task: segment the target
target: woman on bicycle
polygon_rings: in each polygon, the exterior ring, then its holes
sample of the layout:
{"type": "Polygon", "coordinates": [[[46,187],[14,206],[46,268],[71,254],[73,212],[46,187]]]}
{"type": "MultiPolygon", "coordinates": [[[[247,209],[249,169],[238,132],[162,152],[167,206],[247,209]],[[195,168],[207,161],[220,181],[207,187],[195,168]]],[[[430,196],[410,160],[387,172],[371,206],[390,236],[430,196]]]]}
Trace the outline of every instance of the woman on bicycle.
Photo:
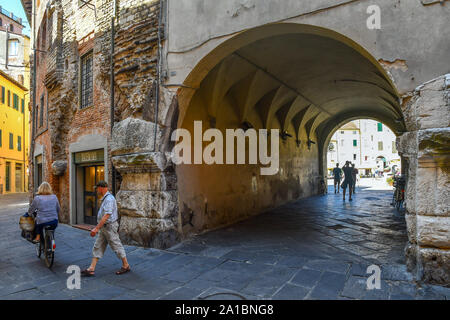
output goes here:
{"type": "Polygon", "coordinates": [[[37,194],[33,200],[28,212],[30,216],[36,212],[35,226],[35,230],[36,238],[32,241],[37,244],[40,240],[43,228],[46,226],[52,227],[52,229],[56,229],[58,222],[58,216],[60,209],[60,205],[56,195],[53,194],[51,186],[48,182],[44,182],[39,186],[37,194]]]}

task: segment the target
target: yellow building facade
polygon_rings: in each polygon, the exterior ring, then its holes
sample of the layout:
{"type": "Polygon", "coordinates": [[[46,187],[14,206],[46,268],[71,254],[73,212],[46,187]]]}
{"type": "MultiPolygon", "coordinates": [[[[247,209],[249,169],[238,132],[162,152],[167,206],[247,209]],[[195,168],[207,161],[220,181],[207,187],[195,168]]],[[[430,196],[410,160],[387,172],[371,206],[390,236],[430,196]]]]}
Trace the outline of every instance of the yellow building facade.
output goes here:
{"type": "Polygon", "coordinates": [[[22,192],[28,192],[28,175],[29,133],[29,112],[28,108],[29,100],[29,92],[27,88],[2,71],[0,71],[0,194],[22,192]]]}

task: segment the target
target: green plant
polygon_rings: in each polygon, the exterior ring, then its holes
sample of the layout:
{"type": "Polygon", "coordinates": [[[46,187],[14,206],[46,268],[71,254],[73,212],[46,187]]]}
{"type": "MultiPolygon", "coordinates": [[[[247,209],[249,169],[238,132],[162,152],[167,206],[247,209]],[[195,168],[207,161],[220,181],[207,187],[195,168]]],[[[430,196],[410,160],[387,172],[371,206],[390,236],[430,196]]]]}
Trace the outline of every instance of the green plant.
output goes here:
{"type": "Polygon", "coordinates": [[[394,180],[393,177],[388,177],[386,180],[386,181],[390,186],[394,186],[393,185],[394,180]]]}

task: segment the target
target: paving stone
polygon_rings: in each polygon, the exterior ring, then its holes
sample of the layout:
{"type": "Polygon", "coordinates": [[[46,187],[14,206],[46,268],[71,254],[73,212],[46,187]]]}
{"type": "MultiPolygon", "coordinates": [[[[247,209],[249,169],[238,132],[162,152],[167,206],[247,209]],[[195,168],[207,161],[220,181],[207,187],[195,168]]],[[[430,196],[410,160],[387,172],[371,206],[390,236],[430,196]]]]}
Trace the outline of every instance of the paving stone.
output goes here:
{"type": "Polygon", "coordinates": [[[353,244],[349,244],[345,245],[340,245],[336,247],[339,248],[348,252],[362,256],[367,256],[375,253],[373,250],[360,246],[353,244]]]}
{"type": "Polygon", "coordinates": [[[219,258],[224,256],[232,251],[232,249],[231,248],[223,247],[211,246],[207,246],[200,254],[211,257],[219,258]]]}
{"type": "Polygon", "coordinates": [[[322,275],[318,283],[314,288],[308,298],[315,299],[336,299],[340,293],[343,289],[346,281],[346,275],[332,272],[325,271],[322,275]]]}
{"type": "Polygon", "coordinates": [[[325,260],[315,260],[309,261],[305,264],[305,268],[317,270],[322,271],[329,271],[333,272],[346,274],[349,269],[350,265],[347,263],[341,261],[327,260],[323,259],[325,260]]]}
{"type": "Polygon", "coordinates": [[[287,256],[283,256],[278,260],[277,265],[279,265],[296,268],[300,268],[304,266],[308,260],[309,259],[303,258],[305,257],[287,256]]]}
{"type": "Polygon", "coordinates": [[[381,266],[381,279],[394,280],[413,281],[413,277],[411,273],[407,272],[407,270],[406,265],[403,265],[392,264],[388,265],[385,265],[381,266]]]}
{"type": "Polygon", "coordinates": [[[287,283],[272,297],[275,300],[299,300],[304,299],[310,290],[304,287],[294,285],[287,283]]]}
{"type": "Polygon", "coordinates": [[[295,275],[293,279],[289,281],[291,282],[290,283],[308,288],[312,288],[319,280],[322,273],[323,272],[315,270],[309,269],[300,269],[295,275]]]}
{"type": "Polygon", "coordinates": [[[86,232],[60,223],[56,232],[57,252],[52,270],[47,269],[42,260],[37,259],[32,244],[21,238],[17,228],[17,212],[6,209],[4,197],[0,195],[0,275],[0,299],[57,299],[133,299],[192,298],[196,294],[208,299],[239,299],[243,296],[252,299],[415,299],[450,299],[450,288],[429,285],[417,287],[405,267],[403,248],[407,240],[404,217],[396,214],[382,203],[382,199],[391,197],[390,191],[360,191],[352,204],[342,202],[341,196],[314,197],[300,200],[272,210],[229,227],[197,236],[168,250],[163,250],[125,246],[129,260],[132,265],[132,272],[118,277],[114,273],[121,263],[109,248],[96,268],[96,276],[92,278],[82,278],[82,289],[69,291],[66,286],[67,277],[66,268],[73,263],[83,268],[90,264],[92,246],[95,240],[86,232]],[[382,266],[381,289],[367,290],[367,267],[370,263],[382,266]]]}
{"type": "Polygon", "coordinates": [[[200,279],[196,278],[198,279],[193,279],[193,280],[185,284],[185,287],[196,289],[203,290],[203,291],[212,287],[215,287],[217,284],[217,282],[200,279]]]}
{"type": "Polygon", "coordinates": [[[181,287],[161,297],[160,300],[192,300],[194,299],[201,294],[202,290],[192,288],[182,287],[181,287]]]}
{"type": "Polygon", "coordinates": [[[242,289],[242,292],[252,295],[266,298],[270,297],[282,286],[287,282],[282,279],[267,277],[263,277],[265,278],[260,278],[256,279],[248,284],[247,286],[242,289]]]}
{"type": "Polygon", "coordinates": [[[22,291],[10,294],[2,297],[2,299],[7,300],[34,300],[39,299],[39,298],[42,294],[39,290],[35,289],[29,289],[31,290],[22,291]]]}
{"type": "Polygon", "coordinates": [[[137,295],[143,298],[148,299],[156,299],[175,289],[183,286],[183,283],[181,283],[164,279],[151,279],[146,281],[142,285],[137,287],[133,292],[137,295]]]}
{"type": "Polygon", "coordinates": [[[270,269],[266,271],[265,271],[260,275],[258,276],[263,277],[271,277],[285,280],[286,281],[290,280],[294,275],[297,271],[296,269],[280,266],[275,266],[270,269]]]}
{"type": "Polygon", "coordinates": [[[199,276],[202,273],[198,270],[194,270],[187,268],[182,268],[177,270],[176,270],[168,274],[163,276],[162,278],[175,281],[182,282],[187,282],[199,276]]]}
{"type": "Polygon", "coordinates": [[[344,287],[340,295],[344,297],[358,299],[362,299],[366,293],[367,283],[367,279],[366,278],[351,276],[346,282],[344,287]]]}
{"type": "Polygon", "coordinates": [[[353,263],[350,269],[350,275],[365,277],[369,276],[369,274],[367,272],[367,268],[370,264],[353,263]]]}
{"type": "Polygon", "coordinates": [[[254,300],[255,297],[250,295],[220,287],[214,287],[207,290],[202,293],[198,297],[199,300],[254,300]]]}

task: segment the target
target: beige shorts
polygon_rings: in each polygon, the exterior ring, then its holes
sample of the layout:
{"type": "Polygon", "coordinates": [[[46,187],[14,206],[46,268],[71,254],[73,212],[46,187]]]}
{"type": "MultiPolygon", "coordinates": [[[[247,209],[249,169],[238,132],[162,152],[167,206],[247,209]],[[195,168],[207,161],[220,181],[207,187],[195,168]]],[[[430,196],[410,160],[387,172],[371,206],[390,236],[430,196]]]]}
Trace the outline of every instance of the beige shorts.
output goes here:
{"type": "Polygon", "coordinates": [[[126,254],[123,246],[120,240],[118,232],[119,226],[118,221],[112,223],[106,224],[101,228],[99,232],[92,251],[93,257],[98,258],[102,258],[106,249],[107,245],[109,244],[111,248],[115,253],[120,260],[126,257],[126,254]]]}

